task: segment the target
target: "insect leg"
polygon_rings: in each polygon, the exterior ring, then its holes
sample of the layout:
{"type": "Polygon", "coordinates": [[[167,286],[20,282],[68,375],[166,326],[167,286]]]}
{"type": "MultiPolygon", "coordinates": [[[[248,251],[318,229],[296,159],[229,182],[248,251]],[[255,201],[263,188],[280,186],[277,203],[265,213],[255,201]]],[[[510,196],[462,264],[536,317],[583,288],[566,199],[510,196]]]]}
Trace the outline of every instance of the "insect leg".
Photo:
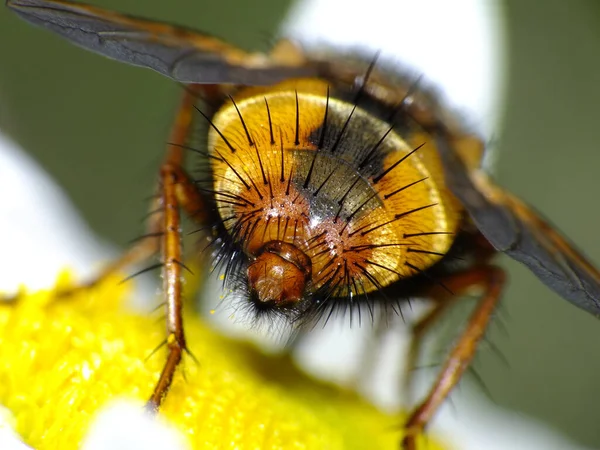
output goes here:
{"type": "Polygon", "coordinates": [[[482,266],[469,271],[450,276],[443,280],[444,284],[457,295],[464,293],[473,287],[480,286],[484,288],[484,293],[477,306],[471,315],[465,329],[444,363],[442,369],[428,395],[412,413],[404,426],[405,436],[402,442],[402,450],[416,450],[416,440],[446,398],[459,381],[473,359],[479,342],[484,335],[499,299],[506,280],[505,271],[495,266],[482,266]]]}
{"type": "Polygon", "coordinates": [[[182,145],[186,142],[190,130],[196,95],[193,86],[185,94],[171,133],[171,142],[165,160],[161,167],[159,185],[162,223],[160,225],[160,244],[162,268],[163,290],[166,307],[166,319],[167,337],[165,341],[168,351],[168,355],[159,379],[149,400],[149,407],[155,410],[160,406],[170,387],[176,369],[186,348],[182,314],[182,271],[184,271],[182,242],[180,209],[184,210],[192,219],[203,224],[206,219],[205,213],[207,209],[200,193],[182,167],[183,159],[182,145]]]}
{"type": "Polygon", "coordinates": [[[176,369],[186,348],[182,314],[182,271],[184,270],[182,245],[180,207],[198,219],[198,211],[202,211],[203,201],[193,184],[180,166],[166,163],[161,168],[160,172],[163,209],[163,217],[161,241],[163,291],[166,307],[166,319],[167,337],[165,341],[168,351],[168,355],[159,379],[149,400],[149,406],[153,409],[157,409],[162,402],[170,386],[176,369]]]}
{"type": "Polygon", "coordinates": [[[412,325],[411,332],[411,337],[408,352],[405,359],[406,375],[404,382],[404,390],[408,404],[413,400],[410,396],[414,379],[413,375],[417,360],[420,354],[422,341],[427,332],[437,321],[454,303],[455,297],[442,300],[437,299],[431,309],[422,317],[418,321],[412,325]]]}

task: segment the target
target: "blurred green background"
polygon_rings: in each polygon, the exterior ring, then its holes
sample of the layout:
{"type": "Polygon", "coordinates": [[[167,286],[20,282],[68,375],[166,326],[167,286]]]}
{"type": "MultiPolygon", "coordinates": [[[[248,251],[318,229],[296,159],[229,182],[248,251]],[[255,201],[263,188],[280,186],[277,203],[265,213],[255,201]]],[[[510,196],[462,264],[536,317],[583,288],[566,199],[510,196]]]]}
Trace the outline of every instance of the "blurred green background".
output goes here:
{"type": "MultiPolygon", "coordinates": [[[[2,9],[0,15],[0,127],[21,143],[65,189],[96,232],[120,245],[140,234],[146,206],[180,89],[155,73],[115,63],[79,49],[26,24],[2,9]]],[[[600,4],[597,0],[509,0],[505,6],[509,54],[507,106],[503,127],[496,134],[501,152],[496,175],[500,183],[535,205],[576,242],[593,261],[600,263],[600,210],[596,201],[600,193],[600,4]]],[[[490,336],[510,363],[507,368],[492,351],[480,352],[476,367],[495,402],[538,418],[591,447],[600,449],[600,322],[558,298],[519,265],[503,260],[510,272],[511,285],[506,294],[502,315],[506,334],[494,327],[490,336]]],[[[162,1],[98,0],[97,5],[193,26],[228,38],[232,42],[252,47],[263,46],[286,13],[286,3],[279,0],[162,1]]]]}

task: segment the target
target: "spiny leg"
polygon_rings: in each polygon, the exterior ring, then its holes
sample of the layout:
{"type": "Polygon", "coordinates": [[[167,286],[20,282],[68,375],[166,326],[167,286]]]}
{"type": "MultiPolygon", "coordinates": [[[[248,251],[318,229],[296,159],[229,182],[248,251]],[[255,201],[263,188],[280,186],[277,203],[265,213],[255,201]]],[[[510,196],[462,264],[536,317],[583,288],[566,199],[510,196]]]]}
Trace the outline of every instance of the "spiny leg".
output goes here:
{"type": "Polygon", "coordinates": [[[476,308],[472,313],[467,324],[458,341],[448,356],[433,386],[427,396],[422,402],[412,413],[404,426],[405,436],[401,445],[402,450],[417,450],[416,445],[417,438],[459,381],[474,357],[478,344],[484,335],[499,299],[506,280],[505,271],[495,266],[482,266],[469,271],[451,276],[443,280],[444,285],[458,295],[464,293],[474,286],[482,286],[485,290],[476,308]]]}
{"type": "MultiPolygon", "coordinates": [[[[182,251],[180,221],[180,207],[184,210],[188,216],[201,225],[205,225],[207,209],[205,202],[194,183],[183,169],[184,150],[190,131],[195,104],[201,89],[206,99],[221,95],[216,86],[208,85],[189,85],[186,90],[180,105],[172,130],[165,160],[161,166],[158,193],[153,202],[148,222],[146,235],[113,262],[103,269],[101,273],[91,281],[59,294],[61,296],[69,296],[77,290],[90,288],[132,264],[139,263],[150,258],[160,250],[163,274],[163,286],[166,309],[167,338],[164,343],[168,349],[168,355],[161,374],[148,403],[149,409],[156,410],[160,406],[172,382],[174,373],[186,348],[182,316],[182,271],[185,267],[182,262],[182,251]]],[[[5,301],[18,301],[19,294],[5,301]]]]}
{"type": "Polygon", "coordinates": [[[409,395],[412,391],[414,378],[414,370],[421,351],[421,348],[425,334],[438,321],[454,302],[457,298],[456,296],[452,297],[448,295],[449,298],[436,298],[434,304],[429,311],[428,311],[412,325],[410,342],[407,354],[405,360],[405,367],[406,375],[404,381],[404,386],[403,391],[408,404],[412,404],[413,398],[409,395]]]}
{"type": "Polygon", "coordinates": [[[163,224],[161,252],[162,258],[163,294],[165,298],[167,337],[165,342],[168,349],[168,355],[159,379],[149,400],[149,405],[153,410],[159,407],[171,384],[175,370],[181,360],[182,352],[186,349],[186,345],[183,327],[182,310],[182,270],[183,270],[179,204],[177,192],[178,183],[175,166],[164,164],[160,171],[163,208],[163,224]]]}
{"type": "Polygon", "coordinates": [[[187,139],[191,125],[193,108],[196,99],[194,93],[187,91],[174,126],[171,143],[165,163],[161,165],[159,186],[163,220],[161,225],[160,244],[162,268],[163,292],[166,308],[166,319],[167,337],[165,341],[168,351],[168,355],[159,379],[149,400],[149,407],[154,410],[158,409],[170,387],[176,369],[186,348],[182,314],[182,272],[185,268],[183,258],[180,209],[184,210],[193,220],[201,224],[206,222],[206,206],[204,200],[193,182],[182,168],[183,156],[183,146],[187,139]]]}
{"type": "Polygon", "coordinates": [[[171,133],[165,159],[161,166],[159,174],[158,193],[153,203],[146,236],[133,246],[117,260],[104,269],[91,284],[95,284],[131,264],[142,262],[160,251],[163,283],[163,295],[165,300],[167,337],[164,342],[168,350],[168,355],[156,385],[148,402],[148,407],[153,410],[157,410],[169,389],[176,369],[186,348],[182,314],[182,272],[185,268],[183,258],[180,209],[183,209],[190,218],[201,225],[205,225],[207,208],[205,202],[194,183],[183,169],[184,149],[190,133],[195,104],[200,90],[206,95],[218,95],[210,86],[191,85],[187,87],[180,105],[171,133]]]}

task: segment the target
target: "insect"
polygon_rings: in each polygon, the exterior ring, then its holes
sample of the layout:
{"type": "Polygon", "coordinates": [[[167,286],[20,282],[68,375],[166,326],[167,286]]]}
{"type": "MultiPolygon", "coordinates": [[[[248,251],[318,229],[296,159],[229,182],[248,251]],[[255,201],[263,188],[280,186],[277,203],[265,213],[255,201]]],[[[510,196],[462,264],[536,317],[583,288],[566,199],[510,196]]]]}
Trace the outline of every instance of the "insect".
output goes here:
{"type": "Polygon", "coordinates": [[[147,255],[162,250],[171,343],[169,359],[150,401],[157,407],[163,399],[186,344],[180,316],[181,247],[178,231],[180,207],[205,228],[229,282],[243,290],[256,311],[284,316],[294,323],[304,323],[338,308],[367,307],[376,302],[394,308],[400,300],[418,296],[432,297],[437,303],[431,318],[447,307],[450,299],[476,286],[483,288],[483,298],[443,369],[437,383],[406,425],[409,432],[403,446],[413,448],[412,434],[423,428],[468,365],[499,298],[505,276],[489,260],[499,250],[526,264],[540,279],[565,298],[595,315],[598,311],[598,272],[530,208],[492,183],[478,168],[483,148],[480,138],[469,134],[427,94],[415,88],[414,82],[353,59],[305,55],[282,42],[270,55],[248,54],[206,35],[66,2],[16,1],[7,5],[32,22],[43,24],[80,45],[130,63],[149,67],[190,86],[179,113],[161,173],[160,198],[164,213],[152,217],[148,239],[140,244],[147,255]],[[182,167],[192,119],[204,120],[209,130],[205,156],[210,182],[193,183],[182,167]],[[202,96],[200,111],[195,111],[196,96],[202,96]]]}

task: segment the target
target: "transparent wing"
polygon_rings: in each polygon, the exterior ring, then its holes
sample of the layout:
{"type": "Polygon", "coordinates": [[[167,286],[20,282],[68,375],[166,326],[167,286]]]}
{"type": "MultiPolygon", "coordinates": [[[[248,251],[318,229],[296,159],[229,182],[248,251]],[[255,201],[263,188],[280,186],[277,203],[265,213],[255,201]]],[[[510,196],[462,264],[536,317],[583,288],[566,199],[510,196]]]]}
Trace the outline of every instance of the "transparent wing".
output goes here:
{"type": "Polygon", "coordinates": [[[293,76],[308,75],[310,70],[305,67],[279,64],[263,54],[246,52],[212,36],[181,27],[129,16],[87,5],[57,0],[7,0],[7,6],[28,22],[47,28],[80,46],[113,59],[135,65],[150,68],[177,81],[187,83],[227,83],[253,85],[268,84],[293,76]]]}
{"type": "Polygon", "coordinates": [[[517,198],[492,183],[484,174],[476,173],[470,174],[450,144],[448,139],[440,137],[438,143],[448,185],[452,192],[462,203],[481,232],[496,249],[523,263],[545,284],[568,301],[596,316],[600,316],[600,272],[564,237],[537,212],[517,198]]]}

